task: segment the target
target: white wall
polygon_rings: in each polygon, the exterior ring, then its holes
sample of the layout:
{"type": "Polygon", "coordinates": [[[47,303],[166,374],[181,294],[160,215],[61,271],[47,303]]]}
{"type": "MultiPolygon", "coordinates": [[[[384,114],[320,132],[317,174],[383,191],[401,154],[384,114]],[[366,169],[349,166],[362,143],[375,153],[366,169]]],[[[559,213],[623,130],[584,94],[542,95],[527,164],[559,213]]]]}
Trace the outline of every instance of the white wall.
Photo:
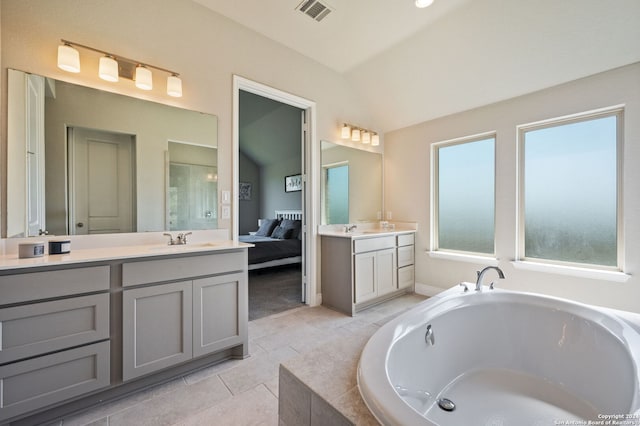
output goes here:
{"type": "Polygon", "coordinates": [[[435,142],[491,131],[497,131],[496,150],[496,255],[508,279],[499,281],[498,286],[517,290],[537,292],[568,298],[587,303],[640,312],[640,199],[640,128],[640,63],[606,72],[531,94],[427,122],[385,134],[385,201],[395,220],[417,221],[419,225],[416,247],[416,282],[445,289],[463,281],[475,281],[475,271],[485,265],[432,258],[428,256],[430,236],[430,145],[435,142]],[[627,282],[621,283],[515,269],[510,261],[514,260],[516,244],[516,125],[587,111],[624,103],[624,229],[626,266],[624,272],[631,274],[627,282]]]}
{"type": "MultiPolygon", "coordinates": [[[[1,57],[3,85],[6,80],[6,68],[12,68],[89,86],[213,114],[218,116],[219,166],[219,190],[232,190],[232,76],[236,74],[317,102],[317,138],[333,139],[338,137],[339,126],[343,121],[356,122],[372,127],[366,107],[358,98],[344,77],[331,70],[189,0],[109,0],[3,0],[1,4],[1,57]],[[81,74],[71,74],[56,68],[57,48],[62,38],[179,72],[183,80],[183,97],[177,100],[165,94],[165,75],[154,73],[154,91],[146,92],[136,89],[131,81],[121,79],[119,83],[109,83],[99,79],[97,73],[99,55],[81,50],[81,74]]],[[[6,152],[6,125],[2,124],[2,152],[6,152]]],[[[2,90],[2,110],[6,108],[6,90],[2,90]]],[[[230,221],[220,221],[219,227],[230,228],[230,221]]],[[[2,186],[3,202],[6,191],[6,183],[2,186]]]]}

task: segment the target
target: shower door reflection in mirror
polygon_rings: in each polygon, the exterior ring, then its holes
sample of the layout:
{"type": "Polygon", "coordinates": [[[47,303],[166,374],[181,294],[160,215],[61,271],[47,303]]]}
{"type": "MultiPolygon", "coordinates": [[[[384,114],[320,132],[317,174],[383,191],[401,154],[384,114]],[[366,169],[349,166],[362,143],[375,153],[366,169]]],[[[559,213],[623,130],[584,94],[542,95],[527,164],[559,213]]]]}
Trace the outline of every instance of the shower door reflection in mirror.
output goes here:
{"type": "Polygon", "coordinates": [[[167,224],[168,230],[200,230],[217,228],[217,170],[216,163],[217,151],[213,148],[174,142],[169,142],[168,159],[167,224]]]}

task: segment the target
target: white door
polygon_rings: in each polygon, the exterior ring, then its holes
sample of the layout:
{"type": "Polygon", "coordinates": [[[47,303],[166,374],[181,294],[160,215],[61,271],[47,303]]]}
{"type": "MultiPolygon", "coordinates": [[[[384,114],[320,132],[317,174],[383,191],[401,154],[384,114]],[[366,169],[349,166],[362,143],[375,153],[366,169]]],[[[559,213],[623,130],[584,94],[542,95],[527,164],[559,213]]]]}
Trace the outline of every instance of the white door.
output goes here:
{"type": "Polygon", "coordinates": [[[69,230],[72,235],[129,232],[135,232],[135,186],[134,147],[133,136],[81,128],[69,128],[69,215],[70,219],[69,230]]]}
{"type": "Polygon", "coordinates": [[[10,166],[7,181],[12,183],[7,188],[7,228],[7,237],[39,236],[40,230],[45,230],[45,200],[44,129],[45,86],[43,77],[14,70],[8,70],[8,86],[9,96],[7,118],[7,162],[10,166]]]}
{"type": "Polygon", "coordinates": [[[46,229],[45,222],[45,189],[44,136],[44,115],[45,95],[44,80],[42,76],[27,74],[26,78],[27,122],[26,135],[27,155],[27,236],[38,236],[46,229]]]}

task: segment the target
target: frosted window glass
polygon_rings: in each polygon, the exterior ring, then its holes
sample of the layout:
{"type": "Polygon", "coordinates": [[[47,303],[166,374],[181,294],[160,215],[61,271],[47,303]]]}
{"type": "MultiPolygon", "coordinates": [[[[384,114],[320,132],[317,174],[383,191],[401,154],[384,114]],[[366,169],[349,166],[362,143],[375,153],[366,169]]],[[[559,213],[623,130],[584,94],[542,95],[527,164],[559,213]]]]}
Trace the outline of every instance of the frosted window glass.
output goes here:
{"type": "Polygon", "coordinates": [[[325,195],[326,217],[327,224],[349,224],[349,169],[348,165],[329,168],[326,171],[326,193],[325,195]]]}
{"type": "Polygon", "coordinates": [[[525,257],[588,264],[617,266],[617,182],[616,115],[524,132],[524,177],[525,257]]]}
{"type": "Polygon", "coordinates": [[[481,140],[438,148],[438,198],[437,202],[438,214],[438,249],[494,254],[494,186],[495,175],[494,146],[495,138],[481,140]]]}

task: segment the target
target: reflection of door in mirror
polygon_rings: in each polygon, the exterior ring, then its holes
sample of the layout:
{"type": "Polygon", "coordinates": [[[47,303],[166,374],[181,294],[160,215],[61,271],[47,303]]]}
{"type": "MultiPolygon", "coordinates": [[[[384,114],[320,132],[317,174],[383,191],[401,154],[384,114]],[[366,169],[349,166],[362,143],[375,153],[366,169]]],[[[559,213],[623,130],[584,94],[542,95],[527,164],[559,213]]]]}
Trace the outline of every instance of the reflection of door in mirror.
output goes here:
{"type": "Polygon", "coordinates": [[[103,131],[69,127],[68,131],[69,151],[69,234],[76,235],[128,232],[135,232],[135,209],[133,200],[135,199],[135,160],[135,136],[103,131]]]}
{"type": "Polygon", "coordinates": [[[323,198],[324,212],[323,210],[324,219],[323,223],[330,224],[344,224],[349,223],[349,165],[343,163],[323,166],[324,191],[323,198]]]}
{"type": "Polygon", "coordinates": [[[204,230],[217,228],[217,166],[217,153],[214,148],[175,142],[168,142],[168,170],[167,211],[167,230],[204,230]]]}
{"type": "Polygon", "coordinates": [[[7,236],[36,236],[44,232],[45,228],[44,132],[45,79],[41,76],[9,70],[9,79],[10,87],[8,101],[8,135],[7,164],[14,165],[8,173],[7,203],[11,208],[7,208],[7,236]]]}

